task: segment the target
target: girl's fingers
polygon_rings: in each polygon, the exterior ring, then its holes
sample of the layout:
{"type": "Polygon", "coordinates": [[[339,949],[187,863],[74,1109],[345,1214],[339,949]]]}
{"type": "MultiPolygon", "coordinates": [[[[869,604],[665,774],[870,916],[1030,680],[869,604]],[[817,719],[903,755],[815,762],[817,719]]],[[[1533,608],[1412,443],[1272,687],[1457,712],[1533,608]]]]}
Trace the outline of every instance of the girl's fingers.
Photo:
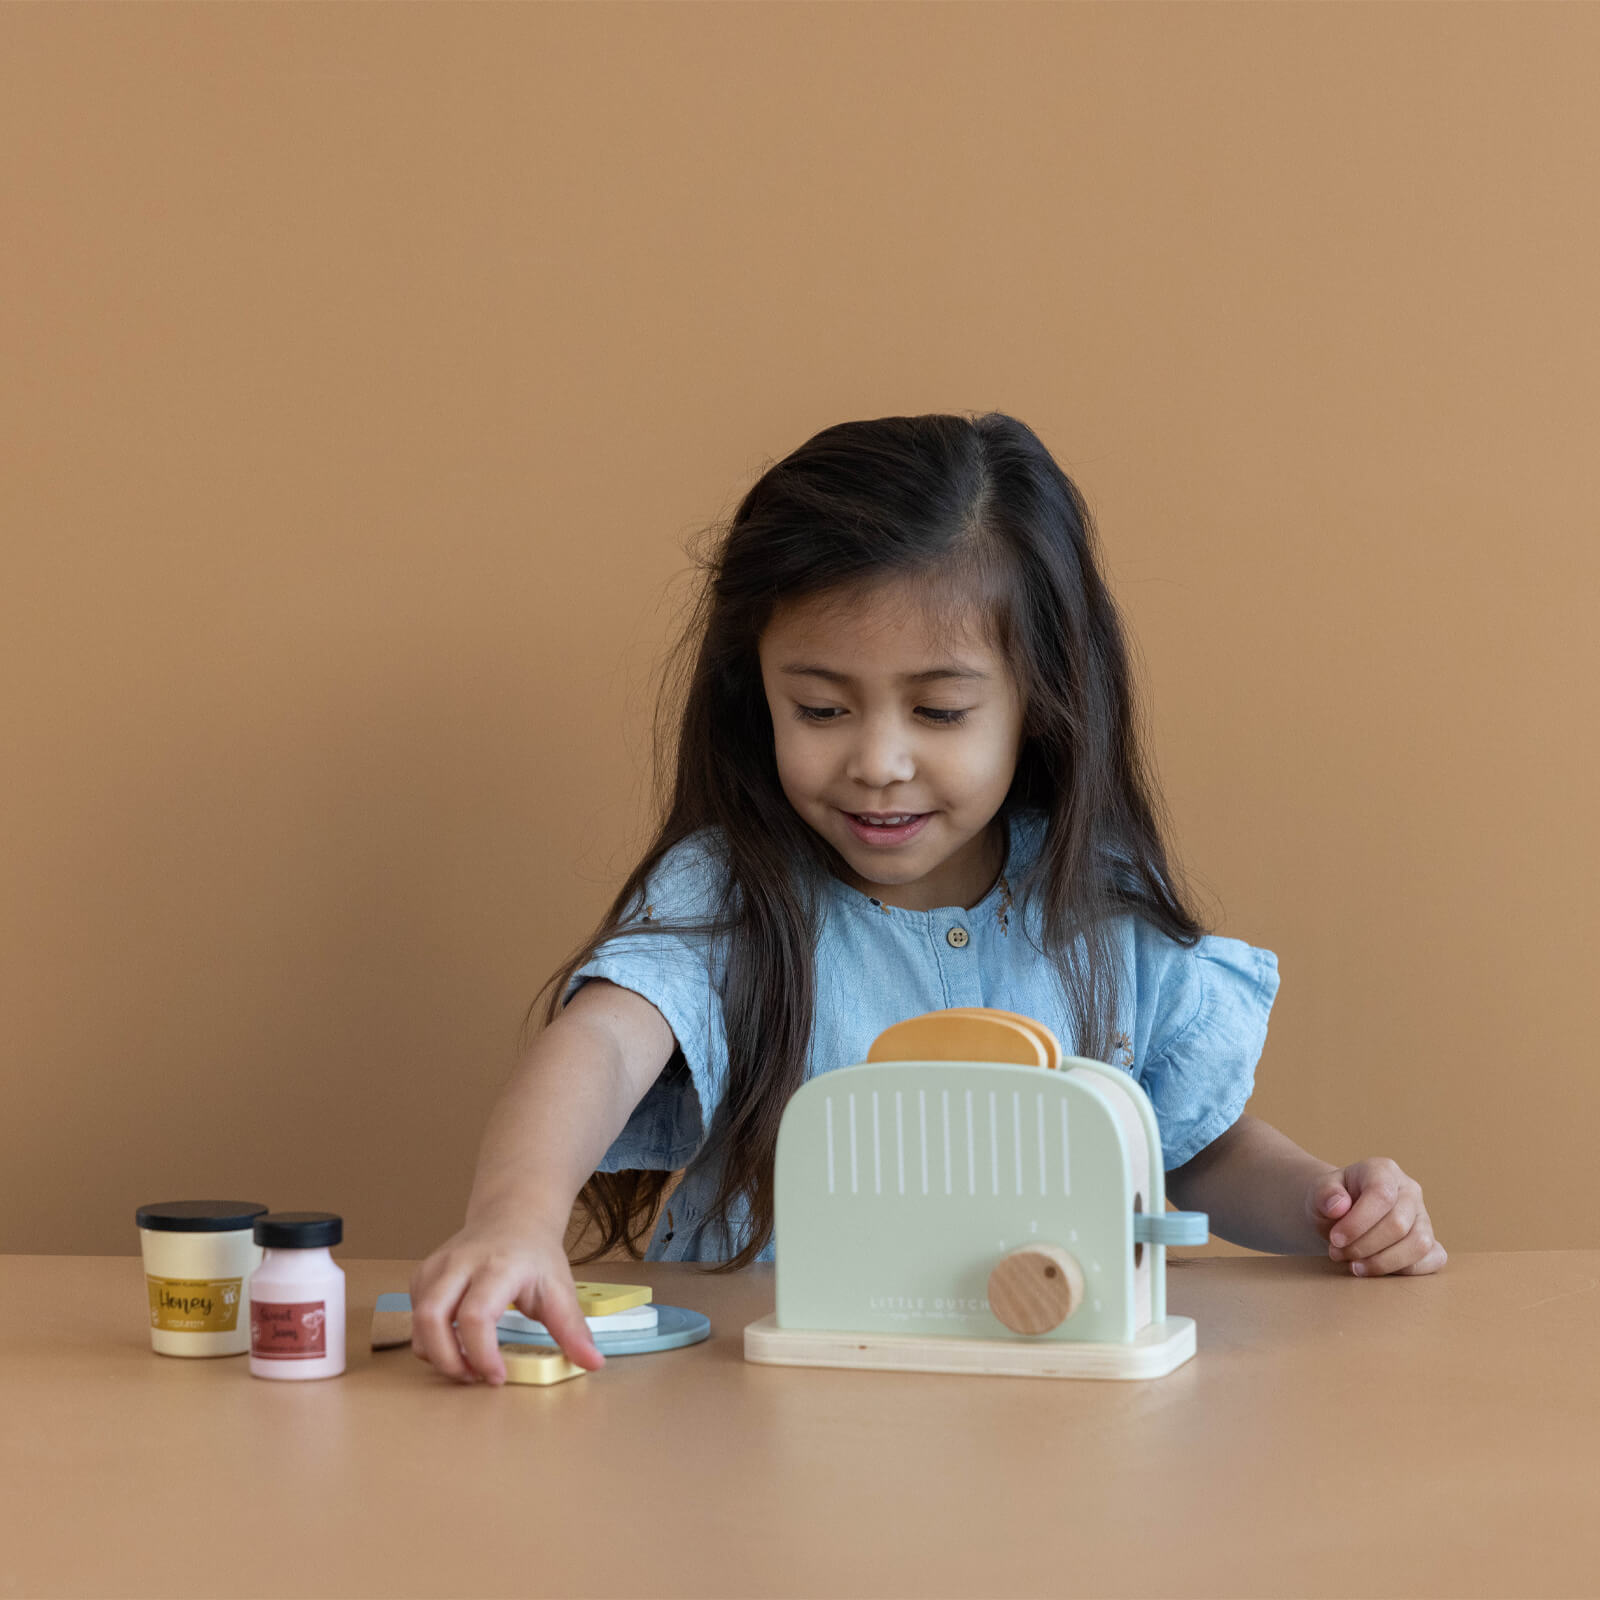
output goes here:
{"type": "Polygon", "coordinates": [[[439,1280],[418,1295],[413,1284],[412,1337],[412,1352],[452,1379],[471,1382],[471,1375],[463,1362],[452,1321],[467,1281],[465,1273],[439,1280]]]}
{"type": "Polygon", "coordinates": [[[1418,1217],[1416,1224],[1403,1240],[1353,1265],[1357,1275],[1374,1277],[1391,1274],[1420,1275],[1438,1270],[1447,1261],[1447,1253],[1433,1236],[1426,1214],[1418,1217]]]}
{"type": "Polygon", "coordinates": [[[591,1371],[598,1370],[605,1365],[605,1360],[596,1347],[586,1318],[583,1314],[577,1299],[575,1287],[568,1283],[551,1283],[543,1284],[538,1314],[526,1313],[543,1322],[567,1359],[591,1371]]]}
{"type": "Polygon", "coordinates": [[[1448,1261],[1448,1253],[1436,1239],[1432,1247],[1423,1258],[1410,1266],[1400,1269],[1400,1275],[1421,1275],[1438,1271],[1448,1261]]]}
{"type": "Polygon", "coordinates": [[[1332,1259],[1355,1261],[1368,1259],[1384,1249],[1402,1241],[1408,1236],[1419,1217],[1424,1215],[1419,1196],[1402,1193],[1384,1216],[1359,1236],[1351,1239],[1347,1230],[1337,1226],[1330,1235],[1330,1255],[1332,1259]],[[1342,1246],[1335,1246],[1332,1241],[1335,1234],[1342,1236],[1345,1241],[1342,1246]]]}
{"type": "Polygon", "coordinates": [[[505,1381],[504,1363],[499,1354],[498,1321],[512,1303],[511,1290],[514,1280],[506,1278],[481,1278],[475,1281],[456,1313],[456,1331],[465,1360],[473,1378],[482,1377],[497,1386],[505,1381]]]}
{"type": "Polygon", "coordinates": [[[1345,1244],[1342,1248],[1330,1246],[1330,1258],[1336,1261],[1362,1261],[1372,1258],[1385,1249],[1405,1241],[1416,1218],[1398,1206],[1360,1238],[1345,1244]]]}
{"type": "Polygon", "coordinates": [[[430,1282],[423,1267],[412,1276],[412,1352],[455,1381],[471,1384],[482,1378],[497,1386],[505,1382],[505,1367],[500,1352],[499,1319],[513,1303],[528,1316],[544,1323],[566,1357],[588,1370],[599,1370],[606,1363],[594,1342],[570,1277],[565,1281],[534,1271],[529,1276],[486,1271],[480,1263],[475,1271],[470,1267],[444,1272],[430,1282]]]}
{"type": "Polygon", "coordinates": [[[1374,1228],[1382,1226],[1402,1197],[1400,1185],[1392,1176],[1371,1169],[1394,1164],[1380,1161],[1367,1161],[1346,1170],[1346,1181],[1356,1196],[1354,1203],[1342,1216],[1334,1220],[1328,1236],[1330,1247],[1348,1250],[1367,1236],[1374,1228]]]}

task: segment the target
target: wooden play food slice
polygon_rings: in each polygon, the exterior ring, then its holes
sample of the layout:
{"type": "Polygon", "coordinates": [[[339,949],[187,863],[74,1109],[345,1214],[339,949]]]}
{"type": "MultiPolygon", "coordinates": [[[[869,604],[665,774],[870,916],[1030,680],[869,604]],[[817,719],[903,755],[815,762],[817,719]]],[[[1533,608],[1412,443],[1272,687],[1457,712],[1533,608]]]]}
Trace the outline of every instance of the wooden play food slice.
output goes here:
{"type": "Polygon", "coordinates": [[[580,1281],[574,1284],[581,1312],[587,1317],[602,1316],[626,1310],[649,1303],[654,1295],[651,1287],[580,1281]]]}
{"type": "Polygon", "coordinates": [[[1045,1067],[1047,1060],[1047,1047],[1032,1028],[996,1015],[954,1009],[921,1014],[886,1028],[873,1041],[866,1055],[866,1062],[936,1060],[1009,1063],[1045,1067]]]}
{"type": "MultiPolygon", "coordinates": [[[[1028,1029],[1038,1037],[1046,1050],[1046,1066],[1053,1070],[1059,1068],[1063,1055],[1062,1047],[1053,1032],[1044,1024],[1022,1014],[998,1008],[949,1008],[949,1012],[957,1014],[998,1017],[1015,1023],[1028,1029]]],[[[949,1014],[936,1012],[931,1015],[949,1014]]]]}
{"type": "MultiPolygon", "coordinates": [[[[612,1313],[603,1316],[591,1316],[585,1319],[591,1334],[601,1331],[609,1333],[649,1331],[655,1329],[659,1322],[658,1308],[652,1303],[631,1309],[612,1313]]],[[[497,1325],[501,1331],[542,1335],[548,1334],[548,1326],[542,1320],[531,1318],[511,1307],[500,1318],[497,1325]]]]}
{"type": "Polygon", "coordinates": [[[500,1343],[499,1350],[505,1370],[505,1383],[546,1386],[572,1378],[585,1376],[588,1370],[571,1361],[560,1351],[509,1343],[500,1343]]]}

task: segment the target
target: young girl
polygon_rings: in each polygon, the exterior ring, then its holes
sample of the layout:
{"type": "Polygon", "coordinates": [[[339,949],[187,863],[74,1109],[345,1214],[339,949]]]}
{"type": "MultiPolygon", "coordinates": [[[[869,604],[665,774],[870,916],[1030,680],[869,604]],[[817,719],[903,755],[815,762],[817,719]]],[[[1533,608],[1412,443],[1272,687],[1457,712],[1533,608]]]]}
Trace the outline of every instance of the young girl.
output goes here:
{"type": "Polygon", "coordinates": [[[1049,1025],[1069,1052],[1124,1067],[1154,1102],[1172,1203],[1208,1213],[1213,1233],[1256,1250],[1327,1254],[1360,1275],[1432,1273],[1445,1263],[1416,1182],[1386,1157],[1338,1168],[1244,1112],[1279,981],[1274,953],[1206,931],[1175,884],[1135,726],[1135,696],[1119,614],[1095,563],[1096,534],[1081,495],[1031,430],[1008,415],[885,417],[827,428],[765,472],[744,497],[712,558],[683,643],[696,651],[678,731],[669,813],[594,934],[551,979],[545,1024],[502,1094],[486,1131],[464,1227],[418,1267],[411,1281],[414,1352],[459,1381],[504,1381],[494,1325],[509,1304],[544,1322],[570,1359],[592,1370],[604,1365],[580,1313],[564,1243],[576,1196],[601,1236],[585,1262],[622,1244],[632,1256],[654,1218],[646,1259],[706,1262],[723,1271],[774,1259],[773,1172],[778,1123],[788,1099],[810,1076],[859,1062],[883,1028],[921,1012],[966,1004],[1016,1011],[1049,1025]]]}

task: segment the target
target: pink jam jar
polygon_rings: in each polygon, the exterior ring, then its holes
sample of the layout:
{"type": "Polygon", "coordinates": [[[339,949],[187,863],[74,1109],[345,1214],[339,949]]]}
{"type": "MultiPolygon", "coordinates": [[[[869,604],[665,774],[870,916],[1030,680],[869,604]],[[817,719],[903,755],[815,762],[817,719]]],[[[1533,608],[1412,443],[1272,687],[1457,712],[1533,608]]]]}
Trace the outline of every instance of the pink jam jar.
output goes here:
{"type": "Polygon", "coordinates": [[[330,1247],[342,1242],[342,1218],[326,1212],[277,1212],[258,1217],[253,1224],[254,1242],[263,1247],[263,1258],[249,1279],[251,1328],[250,1369],[252,1376],[274,1379],[313,1379],[340,1375],[345,1369],[345,1273],[331,1258],[330,1247]]]}

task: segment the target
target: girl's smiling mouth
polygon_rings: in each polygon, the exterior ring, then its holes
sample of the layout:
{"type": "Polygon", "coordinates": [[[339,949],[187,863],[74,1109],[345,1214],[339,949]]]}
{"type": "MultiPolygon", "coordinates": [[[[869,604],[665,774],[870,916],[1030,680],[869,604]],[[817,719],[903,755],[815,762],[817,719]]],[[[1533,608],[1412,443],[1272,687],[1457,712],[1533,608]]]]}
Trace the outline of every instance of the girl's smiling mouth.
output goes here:
{"type": "MultiPolygon", "coordinates": [[[[841,810],[856,837],[866,843],[879,846],[899,845],[916,836],[922,829],[933,813],[910,814],[910,820],[896,825],[876,824],[862,820],[860,815],[841,810]]],[[[906,812],[893,815],[907,816],[906,812]]]]}

